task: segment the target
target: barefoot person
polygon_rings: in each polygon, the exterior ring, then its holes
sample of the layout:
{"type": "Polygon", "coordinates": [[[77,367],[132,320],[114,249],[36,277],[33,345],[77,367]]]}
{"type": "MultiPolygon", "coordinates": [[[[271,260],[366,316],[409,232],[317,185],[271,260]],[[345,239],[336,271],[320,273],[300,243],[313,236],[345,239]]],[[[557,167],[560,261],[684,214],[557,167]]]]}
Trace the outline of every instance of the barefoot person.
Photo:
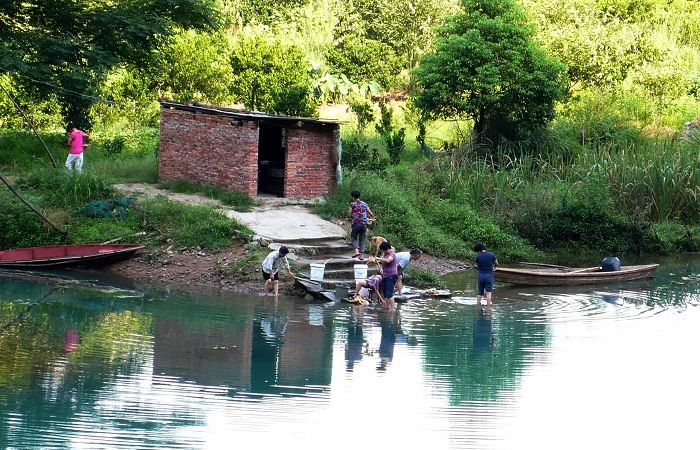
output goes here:
{"type": "Polygon", "coordinates": [[[477,276],[477,305],[481,305],[482,298],[485,293],[487,307],[491,306],[493,286],[494,282],[494,269],[498,266],[498,262],[494,253],[487,251],[485,246],[483,243],[479,243],[474,246],[473,250],[476,254],[477,276]]]}
{"type": "Polygon", "coordinates": [[[262,263],[262,270],[263,278],[265,281],[265,296],[269,295],[271,285],[275,298],[278,294],[279,268],[283,262],[290,276],[294,279],[295,277],[290,268],[289,263],[286,257],[289,251],[285,246],[281,246],[279,250],[269,253],[262,263]]]}
{"type": "Polygon", "coordinates": [[[357,280],[356,283],[355,293],[355,297],[358,297],[362,288],[370,289],[376,293],[380,302],[383,304],[385,300],[382,294],[381,287],[382,289],[382,276],[379,274],[370,276],[366,279],[357,280]]]}
{"type": "Polygon", "coordinates": [[[395,253],[398,261],[398,279],[396,285],[396,291],[401,295],[403,288],[403,275],[406,268],[410,265],[412,261],[416,261],[420,259],[422,252],[420,249],[415,248],[408,251],[395,253]]]}
{"type": "Polygon", "coordinates": [[[381,264],[381,269],[383,285],[383,293],[384,299],[383,304],[387,305],[390,309],[394,309],[394,290],[398,276],[398,260],[394,251],[390,243],[387,241],[380,244],[380,249],[383,253],[382,257],[376,258],[376,261],[381,264]]]}

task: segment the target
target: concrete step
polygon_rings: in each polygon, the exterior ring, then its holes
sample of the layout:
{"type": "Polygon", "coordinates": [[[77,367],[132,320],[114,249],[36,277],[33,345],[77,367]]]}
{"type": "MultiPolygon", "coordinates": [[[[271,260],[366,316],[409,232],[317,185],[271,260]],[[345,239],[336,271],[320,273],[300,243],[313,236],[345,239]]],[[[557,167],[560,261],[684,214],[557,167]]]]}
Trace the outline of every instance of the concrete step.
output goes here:
{"type": "Polygon", "coordinates": [[[332,255],[314,255],[310,256],[301,256],[295,260],[295,266],[301,268],[308,268],[312,263],[317,264],[324,264],[327,271],[328,270],[350,268],[357,264],[364,264],[369,266],[367,259],[361,261],[356,258],[334,256],[332,255]]]}
{"type": "Polygon", "coordinates": [[[338,242],[342,243],[347,246],[352,250],[350,242],[343,239],[338,239],[338,237],[331,237],[330,239],[327,237],[320,237],[316,238],[310,238],[288,239],[275,239],[274,242],[280,244],[284,245],[288,247],[297,245],[306,246],[320,245],[325,245],[332,242],[338,242]]]}
{"type": "MultiPolygon", "coordinates": [[[[324,280],[341,280],[354,279],[354,268],[349,268],[351,269],[324,270],[324,280]]],[[[367,276],[371,276],[380,272],[375,268],[369,267],[367,271],[367,276]]]]}
{"type": "Polygon", "coordinates": [[[325,259],[335,256],[346,255],[351,256],[354,251],[350,243],[342,240],[327,240],[311,243],[307,241],[303,243],[286,243],[277,241],[270,244],[270,249],[278,249],[280,245],[284,245],[294,254],[300,257],[329,256],[325,259]]]}

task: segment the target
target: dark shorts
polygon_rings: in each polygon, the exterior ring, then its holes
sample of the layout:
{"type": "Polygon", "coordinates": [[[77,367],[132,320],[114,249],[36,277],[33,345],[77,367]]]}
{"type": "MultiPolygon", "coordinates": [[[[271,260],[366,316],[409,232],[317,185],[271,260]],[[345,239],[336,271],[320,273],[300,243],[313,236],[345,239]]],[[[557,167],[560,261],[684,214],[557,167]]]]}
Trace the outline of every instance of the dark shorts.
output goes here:
{"type": "Polygon", "coordinates": [[[263,279],[266,280],[270,279],[274,281],[275,280],[279,280],[279,273],[268,273],[264,271],[262,271],[263,279]]]}
{"type": "Polygon", "coordinates": [[[493,273],[486,274],[478,273],[477,280],[477,295],[484,295],[484,292],[493,292],[494,277],[493,273]]]}
{"type": "Polygon", "coordinates": [[[390,298],[394,296],[394,290],[396,282],[398,278],[398,275],[394,275],[383,279],[383,291],[382,291],[384,298],[390,298]]]}

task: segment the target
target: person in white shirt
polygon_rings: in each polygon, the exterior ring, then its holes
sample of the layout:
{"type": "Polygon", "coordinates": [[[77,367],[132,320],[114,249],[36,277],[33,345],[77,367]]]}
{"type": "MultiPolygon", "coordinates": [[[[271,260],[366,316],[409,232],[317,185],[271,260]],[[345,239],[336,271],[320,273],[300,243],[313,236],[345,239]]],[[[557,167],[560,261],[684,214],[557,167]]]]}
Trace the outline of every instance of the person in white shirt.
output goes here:
{"type": "Polygon", "coordinates": [[[396,253],[396,255],[398,262],[398,280],[396,284],[396,288],[400,296],[403,288],[403,274],[406,268],[410,265],[412,261],[416,261],[420,259],[422,252],[420,249],[415,248],[408,251],[396,253]]]}
{"type": "Polygon", "coordinates": [[[269,253],[262,263],[262,270],[263,278],[265,281],[265,297],[273,291],[275,298],[278,294],[279,269],[281,264],[284,264],[289,274],[293,279],[296,278],[291,270],[286,256],[290,251],[284,246],[280,246],[279,250],[269,253]],[[270,287],[273,288],[271,292],[270,287]]]}

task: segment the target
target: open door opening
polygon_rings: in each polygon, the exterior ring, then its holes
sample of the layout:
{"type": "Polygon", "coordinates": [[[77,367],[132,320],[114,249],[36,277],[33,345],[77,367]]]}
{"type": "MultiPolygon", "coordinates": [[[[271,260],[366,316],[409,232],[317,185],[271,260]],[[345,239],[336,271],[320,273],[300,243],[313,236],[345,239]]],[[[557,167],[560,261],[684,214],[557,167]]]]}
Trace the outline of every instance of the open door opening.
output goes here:
{"type": "Polygon", "coordinates": [[[265,123],[261,123],[259,129],[258,166],[258,193],[272,194],[280,197],[284,196],[286,158],[286,128],[265,123]]]}

